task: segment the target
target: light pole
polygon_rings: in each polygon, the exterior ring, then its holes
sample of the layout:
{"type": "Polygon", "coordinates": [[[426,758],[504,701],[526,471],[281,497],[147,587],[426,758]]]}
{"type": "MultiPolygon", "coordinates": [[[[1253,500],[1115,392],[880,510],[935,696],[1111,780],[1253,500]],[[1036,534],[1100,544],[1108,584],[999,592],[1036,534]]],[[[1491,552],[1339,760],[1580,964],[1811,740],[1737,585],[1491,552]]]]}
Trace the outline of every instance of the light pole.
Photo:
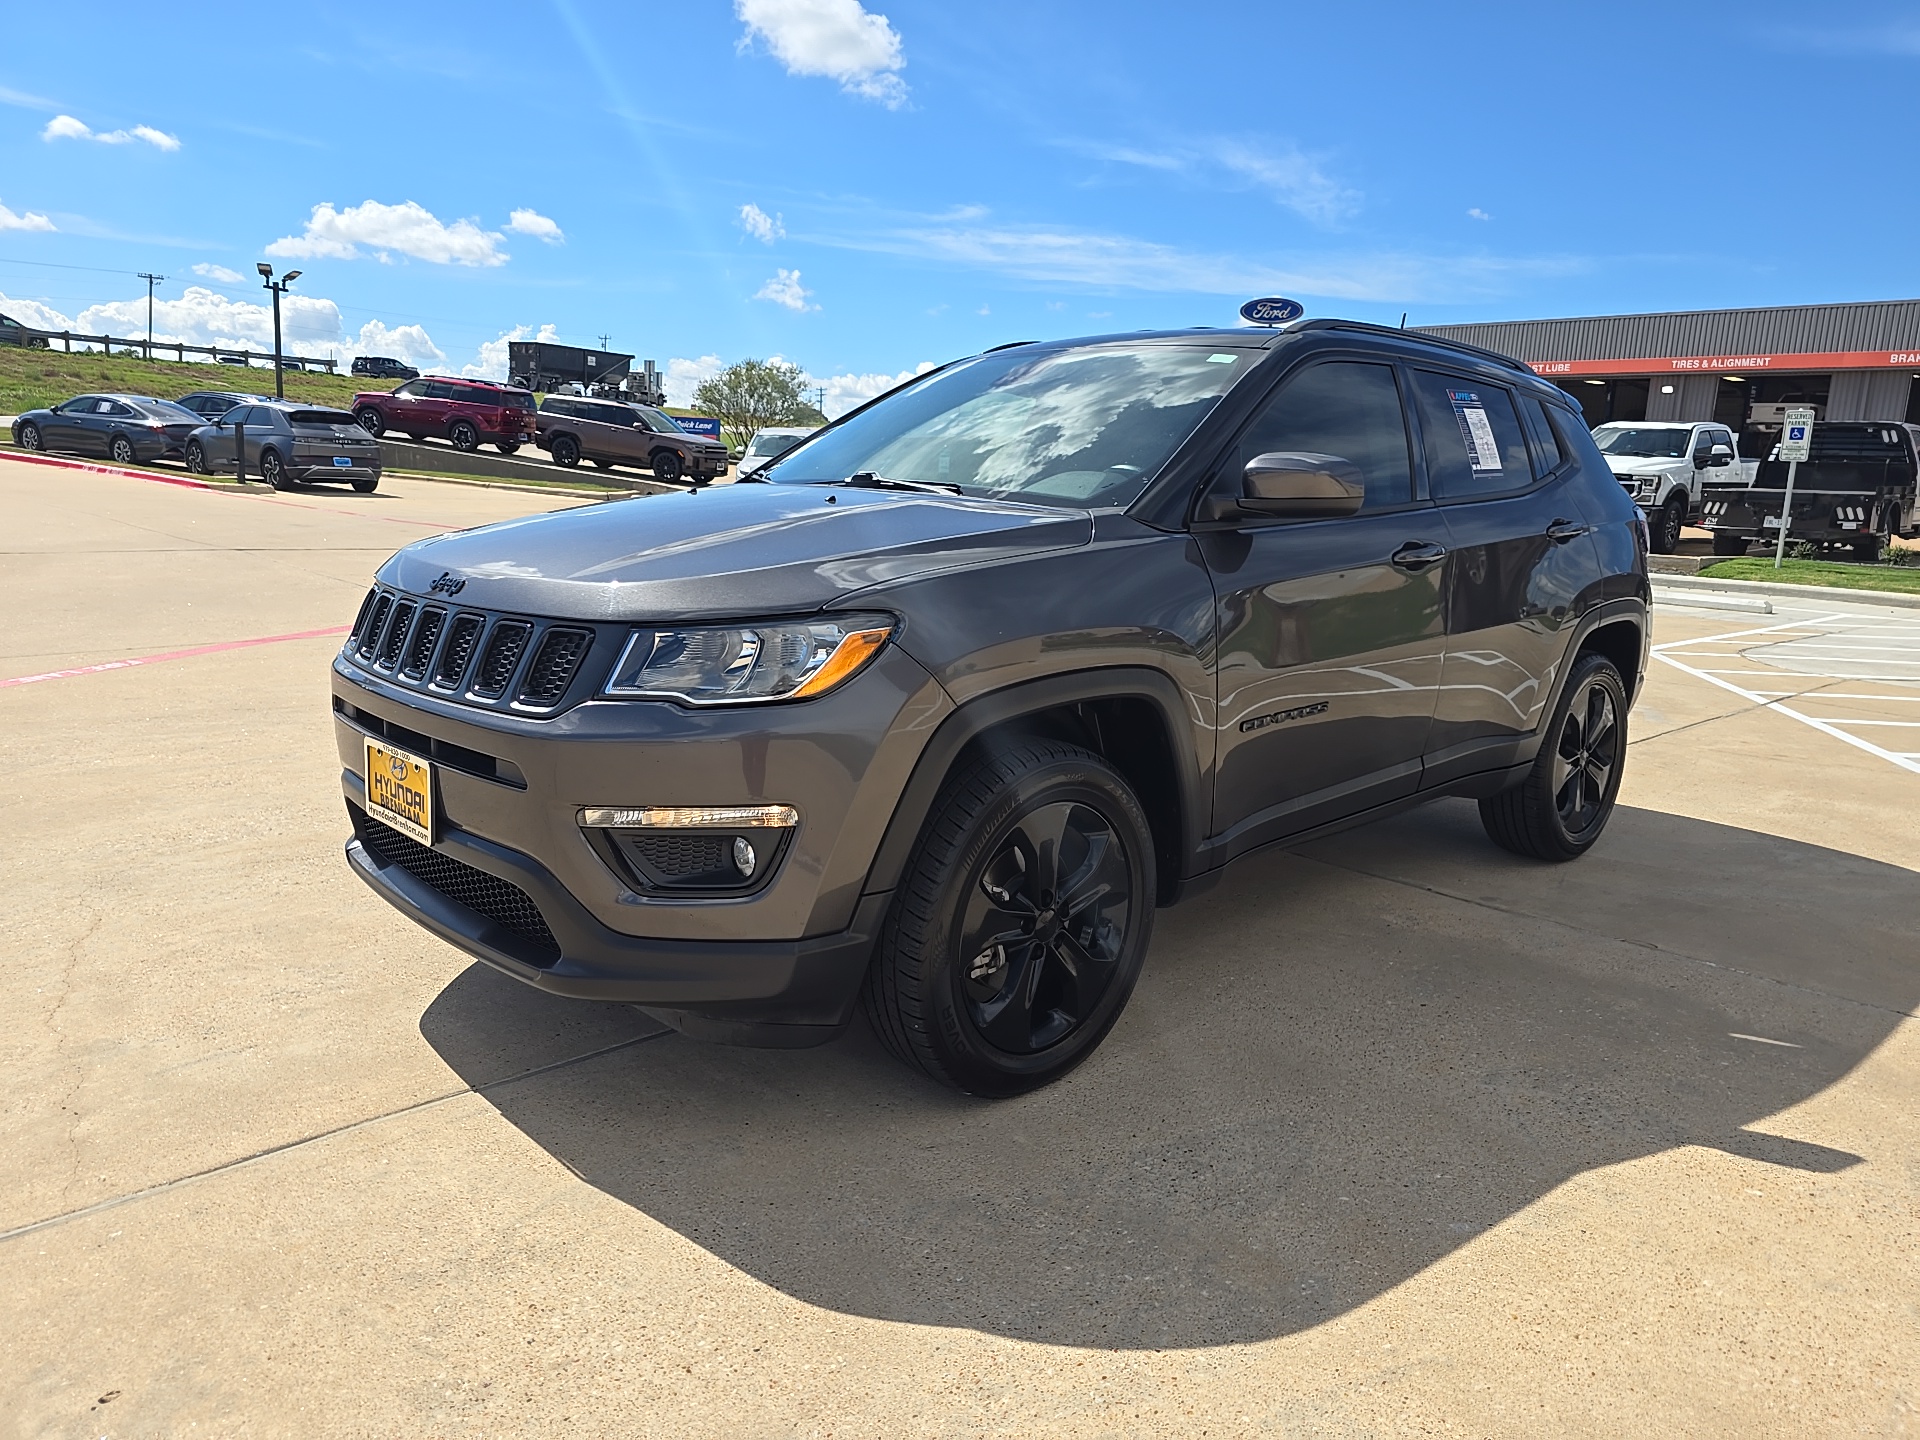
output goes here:
{"type": "Polygon", "coordinates": [[[150,361],[151,355],[153,320],[154,288],[155,284],[169,278],[162,275],[140,272],[137,277],[148,282],[147,322],[144,346],[145,358],[150,361]]]}
{"type": "Polygon", "coordinates": [[[279,282],[273,281],[273,268],[265,262],[258,262],[257,271],[263,278],[264,287],[273,293],[274,334],[274,360],[276,399],[284,399],[283,385],[282,342],[280,304],[282,293],[303,273],[297,270],[289,270],[279,282]]]}

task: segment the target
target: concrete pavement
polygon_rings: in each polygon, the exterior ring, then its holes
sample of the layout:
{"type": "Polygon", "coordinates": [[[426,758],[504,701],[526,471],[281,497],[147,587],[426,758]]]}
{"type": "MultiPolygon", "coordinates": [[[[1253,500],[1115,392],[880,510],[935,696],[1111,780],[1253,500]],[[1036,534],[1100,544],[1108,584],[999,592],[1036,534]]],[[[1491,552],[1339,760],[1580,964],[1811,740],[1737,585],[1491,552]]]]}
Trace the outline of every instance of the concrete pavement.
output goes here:
{"type": "MultiPolygon", "coordinates": [[[[1602,846],[1573,867],[1525,865],[1484,842],[1471,806],[1451,802],[1242,867],[1218,892],[1162,916],[1144,981],[1102,1052],[1062,1085],[994,1106],[937,1091],[888,1061],[859,1027],[830,1048],[793,1054],[711,1048],[668,1034],[629,1008],[554,1001],[471,964],[388,910],[347,874],[324,672],[337,638],[272,639],[346,624],[379,560],[413,536],[521,513],[541,498],[396,481],[373,496],[206,493],[98,475],[57,476],[0,460],[2,680],[203,648],[191,657],[0,688],[7,867],[0,912],[12,1023],[0,1031],[0,1435],[843,1435],[1909,1433],[1920,1402],[1914,1180],[1920,1173],[1920,973],[1911,931],[1920,907],[1920,775],[1783,713],[1761,692],[1864,687],[1805,669],[1830,626],[1754,643],[1747,618],[1662,608],[1655,637],[1677,652],[1727,653],[1790,677],[1740,692],[1658,660],[1637,711],[1623,806],[1602,846]]],[[[1875,682],[1837,716],[1898,719],[1920,687],[1875,682]]]]}

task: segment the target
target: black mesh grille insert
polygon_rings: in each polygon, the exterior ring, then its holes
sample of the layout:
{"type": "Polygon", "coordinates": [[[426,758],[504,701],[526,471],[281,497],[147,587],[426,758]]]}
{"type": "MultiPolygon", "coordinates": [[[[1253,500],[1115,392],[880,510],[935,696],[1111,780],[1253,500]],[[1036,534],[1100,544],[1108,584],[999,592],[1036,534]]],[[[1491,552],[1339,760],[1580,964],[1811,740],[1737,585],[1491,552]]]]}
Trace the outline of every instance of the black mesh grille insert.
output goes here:
{"type": "Polygon", "coordinates": [[[365,632],[368,620],[372,612],[379,593],[377,588],[370,590],[364,599],[355,619],[348,642],[348,649],[357,649],[365,632]]]}
{"type": "Polygon", "coordinates": [[[361,657],[371,659],[383,627],[392,608],[393,600],[391,595],[380,594],[360,636],[357,651],[361,657]]]}
{"type": "Polygon", "coordinates": [[[531,633],[531,625],[517,621],[501,621],[495,625],[480,659],[472,688],[475,694],[487,697],[497,696],[504,691],[517,666],[531,633]]]}
{"type": "Polygon", "coordinates": [[[719,871],[725,866],[730,869],[731,835],[693,835],[678,833],[649,835],[642,833],[632,837],[630,842],[648,864],[664,878],[677,878],[719,871]]]}
{"type": "Polygon", "coordinates": [[[516,934],[543,957],[541,964],[551,964],[560,957],[560,949],[535,902],[522,890],[511,883],[424,846],[356,809],[356,818],[364,843],[386,862],[398,865],[453,901],[516,934]]]}
{"type": "Polygon", "coordinates": [[[436,608],[422,610],[401,672],[404,677],[416,680],[423,678],[446,619],[446,611],[436,608]]]}
{"type": "Polygon", "coordinates": [[[404,648],[411,625],[418,608],[414,602],[404,601],[395,606],[391,622],[375,662],[381,668],[391,668],[397,663],[404,648]]]}
{"type": "Polygon", "coordinates": [[[473,656],[484,621],[477,615],[461,615],[455,619],[435,670],[433,684],[448,688],[456,688],[462,679],[473,656]]]}
{"type": "Polygon", "coordinates": [[[546,633],[530,665],[518,697],[521,702],[532,705],[553,705],[563,697],[585,654],[592,638],[590,632],[556,628],[546,633]]]}

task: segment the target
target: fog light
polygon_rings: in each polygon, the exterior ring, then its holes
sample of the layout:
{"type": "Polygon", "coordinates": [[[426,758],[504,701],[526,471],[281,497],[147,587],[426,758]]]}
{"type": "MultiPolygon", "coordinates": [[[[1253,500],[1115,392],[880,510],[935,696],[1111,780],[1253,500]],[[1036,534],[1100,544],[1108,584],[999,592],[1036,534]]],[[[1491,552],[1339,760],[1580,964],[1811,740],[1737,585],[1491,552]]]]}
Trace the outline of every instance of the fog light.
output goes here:
{"type": "Polygon", "coordinates": [[[733,842],[732,849],[734,863],[743,878],[752,878],[757,866],[757,856],[752,844],[745,837],[736,837],[733,842]]]}

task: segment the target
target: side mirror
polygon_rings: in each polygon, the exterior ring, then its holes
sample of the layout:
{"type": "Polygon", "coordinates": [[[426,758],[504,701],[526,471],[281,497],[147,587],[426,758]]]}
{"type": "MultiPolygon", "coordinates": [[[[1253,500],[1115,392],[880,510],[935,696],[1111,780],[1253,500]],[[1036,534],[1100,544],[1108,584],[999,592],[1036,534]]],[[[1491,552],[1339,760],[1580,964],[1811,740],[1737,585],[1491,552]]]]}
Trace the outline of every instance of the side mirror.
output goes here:
{"type": "Polygon", "coordinates": [[[1239,510],[1276,518],[1325,518],[1351,515],[1361,509],[1365,499],[1364,479],[1357,467],[1343,457],[1310,452],[1273,452],[1254,457],[1244,468],[1239,510]]]}

